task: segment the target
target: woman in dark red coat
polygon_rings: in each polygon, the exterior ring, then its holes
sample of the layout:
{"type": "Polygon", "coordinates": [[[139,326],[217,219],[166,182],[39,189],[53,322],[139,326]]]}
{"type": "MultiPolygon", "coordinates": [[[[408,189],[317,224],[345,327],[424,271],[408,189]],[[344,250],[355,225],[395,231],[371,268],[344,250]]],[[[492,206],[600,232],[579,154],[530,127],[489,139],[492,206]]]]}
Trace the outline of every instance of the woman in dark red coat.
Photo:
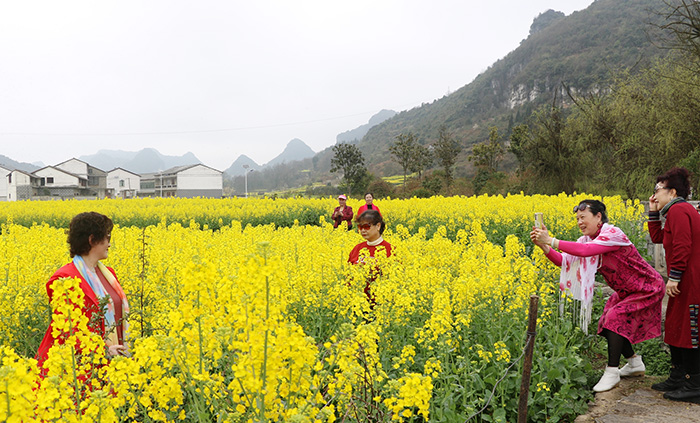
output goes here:
{"type": "Polygon", "coordinates": [[[346,204],[347,200],[346,196],[341,194],[338,198],[339,206],[335,208],[332,214],[331,218],[334,222],[334,228],[338,227],[343,223],[341,222],[346,222],[347,230],[351,230],[352,228],[353,211],[351,207],[346,204]]]}
{"type": "Polygon", "coordinates": [[[666,314],[664,341],[670,346],[672,366],[669,378],[663,382],[652,385],[653,389],[665,391],[664,397],[668,399],[697,402],[700,398],[700,335],[698,331],[698,323],[700,308],[700,216],[697,210],[685,200],[690,193],[689,172],[683,168],[674,168],[658,177],[654,193],[650,198],[650,209],[648,226],[651,238],[654,243],[663,243],[666,257],[668,276],[666,291],[669,298],[666,314]],[[663,215],[666,220],[663,226],[660,219],[663,215]]]}
{"type": "MultiPolygon", "coordinates": [[[[128,314],[128,302],[113,270],[103,265],[100,261],[107,258],[110,245],[113,222],[106,216],[92,211],[76,215],[71,221],[68,232],[68,240],[72,261],[55,272],[46,285],[50,302],[53,296],[52,282],[60,278],[80,278],[79,288],[84,292],[84,303],[81,310],[91,322],[88,326],[91,331],[104,338],[107,356],[125,355],[129,352],[125,342],[127,327],[124,317],[128,314]],[[107,304],[100,310],[99,303],[107,304]]],[[[47,331],[39,347],[36,357],[41,368],[50,349],[55,343],[63,343],[62,339],[53,338],[53,321],[47,331]]],[[[44,375],[47,369],[42,369],[44,375]]]]}

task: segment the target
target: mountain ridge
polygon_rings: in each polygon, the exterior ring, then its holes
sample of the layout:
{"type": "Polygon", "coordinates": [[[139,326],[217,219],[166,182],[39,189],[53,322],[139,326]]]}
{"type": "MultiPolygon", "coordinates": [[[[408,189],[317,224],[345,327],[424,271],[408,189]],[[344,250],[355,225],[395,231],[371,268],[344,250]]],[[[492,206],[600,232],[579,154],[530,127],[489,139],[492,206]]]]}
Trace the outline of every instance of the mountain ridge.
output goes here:
{"type": "Polygon", "coordinates": [[[119,167],[138,174],[149,173],[153,173],[174,167],[202,163],[193,153],[189,152],[179,156],[172,156],[164,155],[154,148],[148,147],[138,151],[110,150],[98,150],[97,154],[80,156],[79,159],[93,166],[105,171],[109,171],[115,168],[119,167]]]}

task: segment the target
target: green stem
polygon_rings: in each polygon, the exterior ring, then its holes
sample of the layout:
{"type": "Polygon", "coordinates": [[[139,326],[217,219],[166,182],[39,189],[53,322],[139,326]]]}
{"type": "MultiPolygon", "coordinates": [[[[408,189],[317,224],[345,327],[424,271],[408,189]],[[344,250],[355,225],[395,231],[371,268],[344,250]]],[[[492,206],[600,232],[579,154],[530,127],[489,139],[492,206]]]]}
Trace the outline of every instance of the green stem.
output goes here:
{"type": "Polygon", "coordinates": [[[198,329],[199,343],[199,369],[200,375],[203,374],[203,342],[202,337],[201,314],[200,292],[197,290],[197,306],[199,309],[199,314],[197,318],[198,329]]]}
{"type": "MultiPolygon", "coordinates": [[[[261,407],[260,411],[264,422],[265,420],[265,400],[266,378],[266,371],[268,355],[268,347],[269,327],[270,305],[270,300],[269,277],[266,276],[265,289],[266,287],[266,327],[264,339],[264,352],[263,367],[261,371],[262,381],[262,396],[261,407]]],[[[266,257],[265,259],[265,265],[266,263],[266,257]]]]}
{"type": "Polygon", "coordinates": [[[78,382],[77,375],[75,354],[75,350],[73,346],[71,346],[72,358],[72,366],[74,382],[75,399],[76,409],[76,415],[80,415],[80,400],[78,382]]]}
{"type": "Polygon", "coordinates": [[[7,412],[6,414],[8,418],[9,419],[11,411],[10,408],[10,403],[9,384],[9,380],[6,379],[5,382],[5,386],[7,405],[7,412]]]}

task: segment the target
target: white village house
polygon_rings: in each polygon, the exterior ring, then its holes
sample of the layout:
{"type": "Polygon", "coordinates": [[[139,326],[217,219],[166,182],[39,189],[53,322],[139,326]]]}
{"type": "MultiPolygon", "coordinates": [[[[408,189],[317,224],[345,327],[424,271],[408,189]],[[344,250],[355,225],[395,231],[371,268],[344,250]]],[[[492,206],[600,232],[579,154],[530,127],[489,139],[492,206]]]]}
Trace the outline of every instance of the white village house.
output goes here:
{"type": "Polygon", "coordinates": [[[8,189],[7,200],[11,201],[30,200],[36,196],[40,187],[40,178],[32,174],[19,170],[13,170],[7,175],[8,189]]]}
{"type": "Polygon", "coordinates": [[[141,176],[122,168],[118,167],[107,172],[106,182],[106,186],[112,197],[117,198],[134,198],[137,196],[140,186],[141,176]]]}
{"type": "Polygon", "coordinates": [[[42,196],[59,197],[63,198],[82,197],[87,195],[87,179],[71,173],[65,170],[52,166],[47,166],[32,173],[35,176],[39,178],[40,186],[37,195],[42,196]]]}
{"type": "Polygon", "coordinates": [[[57,168],[86,179],[88,189],[84,194],[88,196],[95,196],[98,198],[104,198],[108,196],[106,179],[108,173],[76,158],[72,158],[55,166],[57,168]]]}
{"type": "Polygon", "coordinates": [[[142,174],[138,196],[167,197],[182,197],[189,198],[198,197],[221,198],[223,194],[223,172],[201,164],[190,165],[174,167],[164,171],[155,173],[142,174]]]}
{"type": "Polygon", "coordinates": [[[0,201],[9,201],[76,198],[85,199],[118,198],[134,198],[143,196],[162,197],[200,197],[221,198],[223,194],[223,172],[201,164],[197,164],[175,167],[162,172],[140,175],[122,168],[116,168],[108,172],[103,171],[83,161],[74,158],[53,166],[47,166],[31,173],[18,170],[11,170],[0,165],[0,201]]]}

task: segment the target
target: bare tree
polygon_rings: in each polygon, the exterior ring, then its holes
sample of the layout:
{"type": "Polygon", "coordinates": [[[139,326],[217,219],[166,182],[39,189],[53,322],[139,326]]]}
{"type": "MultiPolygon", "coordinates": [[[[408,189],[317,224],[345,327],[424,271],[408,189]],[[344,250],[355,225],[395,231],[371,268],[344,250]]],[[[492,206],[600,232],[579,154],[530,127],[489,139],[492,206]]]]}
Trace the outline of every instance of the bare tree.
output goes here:
{"type": "Polygon", "coordinates": [[[663,0],[663,2],[668,8],[666,11],[658,13],[662,16],[663,20],[660,24],[655,25],[664,32],[667,37],[664,41],[665,47],[686,54],[693,56],[696,60],[700,60],[700,2],[696,0],[663,0]]]}

